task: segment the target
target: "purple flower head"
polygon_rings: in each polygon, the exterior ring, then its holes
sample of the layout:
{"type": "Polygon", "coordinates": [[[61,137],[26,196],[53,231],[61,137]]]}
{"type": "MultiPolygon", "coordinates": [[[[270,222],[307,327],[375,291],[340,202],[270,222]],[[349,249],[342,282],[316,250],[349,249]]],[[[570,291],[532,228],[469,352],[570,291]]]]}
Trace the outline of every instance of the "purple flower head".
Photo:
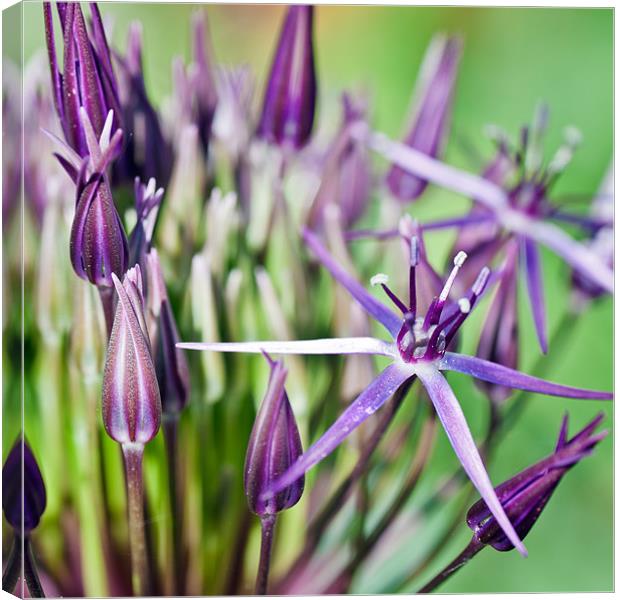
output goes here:
{"type": "MultiPolygon", "coordinates": [[[[444,164],[413,148],[392,141],[378,133],[365,134],[366,142],[375,150],[406,171],[473,199],[484,206],[485,210],[474,211],[465,217],[424,224],[423,229],[438,229],[457,226],[464,228],[484,225],[487,229],[472,255],[476,262],[488,263],[494,259],[509,239],[517,240],[521,250],[520,267],[525,274],[534,324],[542,351],[547,352],[546,317],[539,245],[545,245],[557,254],[572,268],[609,293],[613,293],[613,270],[594,250],[570,237],[551,220],[560,220],[576,222],[582,221],[555,208],[548,200],[549,191],[561,173],[569,163],[580,140],[578,132],[572,127],[565,130],[565,142],[545,166],[542,161],[541,144],[547,121],[547,111],[543,108],[538,110],[534,124],[531,128],[523,128],[519,147],[508,155],[513,163],[512,178],[506,176],[506,180],[501,187],[490,177],[479,177],[444,164]]],[[[382,238],[397,236],[396,229],[383,232],[356,232],[350,239],[367,235],[382,238]]]]}
{"type": "Polygon", "coordinates": [[[122,138],[122,131],[118,129],[110,140],[110,132],[113,120],[112,111],[108,117],[98,142],[86,111],[82,107],[80,114],[87,141],[89,154],[83,160],[61,141],[56,138],[68,157],[56,154],[59,161],[76,184],[76,207],[70,235],[70,256],[73,268],[77,275],[100,287],[112,287],[112,273],[121,278],[127,268],[128,245],[124,229],[113,200],[105,171],[110,162],[119,154],[122,138]]]}
{"type": "Polygon", "coordinates": [[[151,354],[151,349],[145,321],[140,268],[136,265],[126,273],[122,284],[115,274],[112,278],[118,295],[118,301],[111,334],[107,350],[103,377],[102,408],[104,426],[111,438],[122,444],[143,444],[151,440],[159,429],[162,409],[156,373],[151,354]]]}
{"type": "Polygon", "coordinates": [[[339,205],[343,228],[349,228],[365,213],[370,198],[372,181],[370,159],[368,151],[362,143],[350,134],[352,130],[365,122],[365,107],[354,102],[351,96],[343,94],[343,122],[325,157],[324,174],[309,214],[308,223],[313,230],[322,222],[324,208],[331,204],[339,205]]]}
{"type": "Polygon", "coordinates": [[[256,135],[269,143],[299,149],[307,143],[311,135],[314,118],[317,89],[312,38],[313,28],[313,6],[293,5],[288,7],[265,92],[262,112],[256,135]]]}
{"type": "MultiPolygon", "coordinates": [[[[572,438],[567,441],[568,415],[564,417],[558,441],[554,453],[530,467],[498,486],[495,491],[504,509],[514,526],[521,539],[525,538],[536,522],[562,478],[567,472],[582,459],[590,454],[596,445],[607,435],[607,430],[597,434],[593,433],[605,415],[600,414],[572,438]]],[[[506,537],[486,505],[485,501],[481,499],[472,506],[467,514],[467,524],[474,533],[474,537],[480,542],[502,552],[511,550],[515,547],[506,537]]]]}
{"type": "Polygon", "coordinates": [[[168,296],[158,255],[156,250],[152,249],[146,256],[146,263],[148,286],[148,298],[149,314],[154,320],[154,325],[150,328],[157,379],[160,392],[163,414],[175,414],[181,411],[187,403],[189,396],[189,372],[184,350],[175,346],[180,339],[178,334],[177,327],[168,296]]]}
{"type": "Polygon", "coordinates": [[[115,116],[112,125],[113,132],[119,127],[118,118],[120,114],[118,88],[111,61],[111,57],[97,3],[90,3],[91,17],[90,37],[79,2],[56,2],[64,42],[63,55],[63,71],[59,69],[56,54],[52,9],[49,1],[43,4],[47,47],[50,66],[54,101],[65,139],[71,148],[84,158],[89,151],[80,111],[84,107],[97,137],[101,134],[108,114],[112,110],[115,116]]]}
{"type": "Polygon", "coordinates": [[[289,485],[284,487],[276,494],[267,499],[263,498],[264,494],[274,482],[291,467],[303,452],[300,438],[297,426],[284,385],[288,373],[281,361],[272,361],[266,353],[271,370],[267,391],[259,409],[248,444],[244,470],[244,487],[250,510],[259,516],[274,514],[293,506],[299,501],[303,492],[305,479],[303,474],[289,485]]]}
{"type": "MultiPolygon", "coordinates": [[[[433,38],[426,52],[414,94],[415,106],[408,133],[404,141],[406,145],[432,157],[437,157],[443,150],[449,128],[453,95],[461,53],[461,40],[440,35],[433,38]]],[[[415,200],[421,195],[428,185],[428,181],[407,172],[395,164],[387,174],[387,185],[394,196],[404,202],[415,200]]]]}
{"type": "Polygon", "coordinates": [[[25,535],[36,528],[46,507],[46,492],[44,482],[36,460],[29,446],[20,435],[8,455],[2,470],[2,483],[3,491],[2,506],[5,517],[18,535],[25,535]]]}
{"type": "Polygon", "coordinates": [[[123,120],[123,127],[126,133],[126,143],[121,157],[114,166],[115,179],[130,181],[137,175],[144,180],[155,178],[165,187],[168,183],[172,168],[172,148],[170,142],[164,138],[159,116],[149,100],[144,80],[142,56],[142,25],[135,21],[129,27],[126,56],[118,59],[120,79],[120,92],[123,120]]]}
{"type": "Polygon", "coordinates": [[[525,555],[525,550],[497,498],[459,403],[441,371],[457,371],[487,382],[549,395],[589,399],[611,399],[611,393],[577,389],[539,379],[489,361],[447,351],[454,336],[471,311],[488,281],[490,271],[484,267],[468,292],[456,302],[449,301],[450,289],[467,257],[463,252],[456,255],[453,267],[440,292],[434,296],[424,315],[418,305],[416,276],[420,260],[420,241],[415,235],[406,239],[409,255],[409,292],[407,301],[401,300],[387,285],[386,277],[382,275],[373,278],[384,290],[400,314],[394,312],[367,292],[329,253],[312,232],[304,230],[303,237],[309,249],[370,316],[380,323],[390,335],[390,341],[368,337],[288,341],[221,343],[184,343],[179,346],[192,349],[237,352],[270,352],[288,354],[363,354],[387,356],[392,361],[349,406],[324,434],[280,477],[273,483],[263,498],[267,499],[288,487],[331,452],[362,423],[385,403],[400,386],[416,377],[420,379],[430,398],[461,464],[511,542],[525,555]]]}

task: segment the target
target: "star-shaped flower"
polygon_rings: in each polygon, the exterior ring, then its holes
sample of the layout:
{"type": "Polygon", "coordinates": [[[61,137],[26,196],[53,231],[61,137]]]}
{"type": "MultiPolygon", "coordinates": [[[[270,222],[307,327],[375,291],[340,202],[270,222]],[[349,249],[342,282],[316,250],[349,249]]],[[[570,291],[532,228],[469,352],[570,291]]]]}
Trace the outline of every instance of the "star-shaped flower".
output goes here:
{"type": "Polygon", "coordinates": [[[457,371],[487,382],[544,394],[574,398],[595,399],[611,399],[611,393],[578,389],[543,380],[482,359],[446,351],[456,333],[471,311],[487,284],[490,273],[488,268],[483,268],[468,293],[455,303],[449,301],[449,291],[467,257],[462,251],[455,256],[453,268],[439,294],[434,297],[425,315],[420,314],[416,294],[416,270],[420,257],[420,244],[417,236],[409,235],[406,240],[410,250],[409,273],[409,300],[406,304],[388,288],[386,275],[375,276],[372,282],[380,285],[400,312],[399,316],[370,294],[336,262],[313,233],[305,228],[303,237],[308,247],[331,274],[373,318],[381,324],[391,336],[389,341],[371,337],[324,339],[297,341],[265,341],[230,343],[181,343],[181,347],[190,349],[235,352],[271,352],[277,354],[370,354],[390,357],[392,361],[349,406],[332,425],[283,475],[273,482],[267,495],[272,495],[290,485],[328,455],[356,428],[381,407],[402,384],[418,377],[428,393],[456,454],[467,474],[510,541],[525,556],[526,551],[498,499],[477,448],[460,405],[441,371],[457,371]]]}

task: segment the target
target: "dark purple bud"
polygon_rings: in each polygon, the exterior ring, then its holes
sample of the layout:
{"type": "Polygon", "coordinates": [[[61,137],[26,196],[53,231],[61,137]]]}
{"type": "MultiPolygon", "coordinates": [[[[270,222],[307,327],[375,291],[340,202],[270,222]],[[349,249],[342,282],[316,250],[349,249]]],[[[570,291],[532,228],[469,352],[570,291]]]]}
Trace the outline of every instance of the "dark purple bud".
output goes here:
{"type": "MultiPolygon", "coordinates": [[[[568,416],[564,417],[557,445],[553,454],[521,472],[495,489],[497,496],[520,539],[524,539],[532,528],[565,473],[582,459],[590,454],[596,445],[607,435],[606,431],[597,434],[593,433],[605,415],[600,414],[570,440],[566,440],[568,416]]],[[[497,551],[508,551],[514,548],[502,531],[483,500],[480,500],[468,510],[467,523],[474,533],[474,537],[481,543],[493,546],[497,551]]]]}
{"type": "MultiPolygon", "coordinates": [[[[449,128],[453,95],[462,46],[460,39],[441,35],[433,38],[425,55],[414,93],[415,105],[409,131],[403,142],[409,146],[436,159],[442,152],[449,128]]],[[[404,202],[415,200],[421,195],[428,185],[427,181],[409,173],[397,166],[392,166],[387,177],[387,185],[394,196],[404,202]]]]}
{"type": "MultiPolygon", "coordinates": [[[[58,13],[64,38],[63,61],[63,68],[61,73],[57,60],[51,3],[46,2],[43,7],[48,55],[50,66],[54,101],[66,141],[80,156],[86,156],[89,152],[79,108],[84,107],[90,119],[97,137],[101,134],[107,116],[110,110],[114,111],[115,119],[119,116],[118,88],[111,63],[110,53],[97,7],[91,6],[93,40],[89,37],[85,20],[79,3],[57,3],[58,13]]],[[[115,120],[112,131],[117,130],[119,123],[115,120]]]]}
{"type": "Polygon", "coordinates": [[[123,128],[126,133],[126,144],[121,158],[115,165],[114,178],[123,181],[132,181],[136,174],[144,181],[154,177],[164,188],[169,180],[172,168],[172,150],[169,141],[164,138],[159,116],[148,98],[144,80],[142,58],[142,29],[140,23],[132,23],[129,28],[126,57],[118,59],[121,88],[121,99],[123,119],[123,128]]]}
{"type": "Polygon", "coordinates": [[[325,207],[330,204],[339,205],[343,228],[347,229],[356,222],[365,211],[370,198],[371,176],[370,159],[365,145],[352,135],[352,130],[365,122],[365,108],[354,104],[349,95],[343,94],[343,108],[344,116],[343,123],[325,158],[324,175],[309,215],[309,226],[314,229],[321,221],[325,207]]]}
{"type": "Polygon", "coordinates": [[[127,267],[128,244],[124,229],[114,203],[106,176],[100,172],[93,173],[90,177],[86,178],[86,164],[80,171],[77,189],[76,209],[70,236],[70,254],[73,267],[77,275],[100,287],[112,287],[112,274],[122,277],[127,267]]]}
{"type": "Polygon", "coordinates": [[[257,131],[257,135],[269,143],[300,149],[309,141],[313,126],[317,89],[312,38],[313,30],[313,6],[291,5],[288,9],[277,47],[265,93],[262,112],[257,131]]]}
{"type": "MultiPolygon", "coordinates": [[[[480,358],[514,369],[518,367],[518,358],[517,291],[517,272],[518,250],[516,244],[511,244],[507,250],[507,255],[496,291],[485,319],[476,354],[480,358]]],[[[497,384],[476,380],[476,383],[492,401],[500,403],[507,399],[512,393],[512,389],[497,384]]]]}
{"type": "Polygon", "coordinates": [[[205,153],[208,151],[211,129],[218,101],[218,96],[212,58],[212,52],[206,14],[198,11],[193,17],[192,23],[193,29],[193,61],[194,69],[192,75],[192,81],[196,102],[196,121],[202,146],[205,153]]]}
{"type": "Polygon", "coordinates": [[[175,414],[181,411],[187,403],[189,395],[189,371],[184,350],[175,346],[180,340],[171,304],[169,300],[157,251],[153,248],[146,257],[149,289],[148,300],[149,312],[154,321],[151,329],[156,373],[160,392],[163,414],[175,414]]]}
{"type": "Polygon", "coordinates": [[[36,460],[30,448],[20,435],[9,453],[2,470],[2,481],[3,491],[2,504],[5,517],[9,523],[19,535],[27,534],[37,526],[46,506],[46,492],[44,482],[36,460]],[[22,464],[23,466],[23,479],[22,476],[22,464]]]}
{"type": "Polygon", "coordinates": [[[102,409],[104,426],[111,438],[122,444],[143,444],[151,440],[156,434],[159,428],[161,419],[161,400],[145,321],[142,288],[142,280],[139,266],[135,266],[126,273],[122,285],[116,275],[111,275],[119,298],[107,351],[103,378],[102,409]]]}
{"type": "Polygon", "coordinates": [[[274,514],[291,507],[299,501],[303,492],[305,480],[304,475],[266,501],[262,499],[263,494],[268,490],[269,486],[293,464],[302,453],[301,441],[294,416],[284,386],[287,372],[282,362],[275,362],[265,355],[270,364],[271,372],[267,391],[258,412],[248,445],[244,470],[244,487],[250,510],[259,516],[274,514]]]}

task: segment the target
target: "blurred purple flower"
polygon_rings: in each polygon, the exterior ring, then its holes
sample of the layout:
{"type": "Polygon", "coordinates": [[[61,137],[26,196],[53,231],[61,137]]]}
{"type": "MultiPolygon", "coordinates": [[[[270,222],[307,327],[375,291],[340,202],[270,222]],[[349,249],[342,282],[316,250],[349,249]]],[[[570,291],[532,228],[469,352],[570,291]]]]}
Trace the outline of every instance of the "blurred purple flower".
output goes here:
{"type": "Polygon", "coordinates": [[[121,156],[114,166],[114,178],[123,181],[132,181],[136,175],[145,180],[155,177],[159,183],[165,187],[168,183],[172,168],[172,146],[163,134],[159,116],[149,100],[144,80],[142,56],[142,26],[138,21],[130,25],[128,35],[126,56],[118,58],[120,81],[120,94],[122,109],[123,128],[126,136],[126,142],[121,156]]]}
{"type": "MultiPolygon", "coordinates": [[[[536,522],[566,472],[591,453],[595,446],[607,436],[607,430],[594,435],[595,430],[603,418],[604,414],[600,414],[572,438],[567,441],[568,415],[564,417],[557,444],[554,453],[518,474],[495,489],[497,496],[520,538],[524,539],[536,522]]],[[[489,545],[502,552],[511,550],[515,547],[506,537],[482,498],[472,506],[467,514],[467,524],[474,533],[474,538],[482,544],[489,545]]]]}
{"type": "MultiPolygon", "coordinates": [[[[547,351],[546,321],[539,244],[545,245],[557,254],[572,268],[609,293],[613,292],[613,271],[596,252],[571,237],[550,220],[568,220],[566,216],[548,201],[549,190],[570,161],[581,136],[572,128],[566,128],[564,144],[543,168],[540,148],[548,114],[544,108],[539,110],[533,127],[522,129],[521,145],[512,158],[517,181],[500,186],[490,178],[479,177],[444,164],[408,146],[390,140],[381,134],[367,132],[362,135],[373,149],[406,171],[473,199],[484,206],[486,210],[472,212],[469,216],[422,225],[423,229],[438,229],[457,226],[464,228],[483,224],[498,233],[480,245],[474,255],[488,263],[501,249],[509,238],[517,240],[521,250],[520,266],[526,277],[531,309],[540,346],[543,352],[547,351]]],[[[383,232],[360,232],[350,238],[368,235],[385,239],[397,235],[396,229],[383,232]]]]}
{"type": "Polygon", "coordinates": [[[299,149],[307,143],[310,137],[314,120],[317,89],[312,38],[313,30],[313,6],[291,5],[288,9],[279,39],[265,92],[262,111],[256,135],[269,143],[299,149]]]}
{"type": "Polygon", "coordinates": [[[88,154],[88,146],[82,120],[80,116],[80,108],[85,108],[97,137],[101,135],[107,115],[112,110],[115,115],[111,130],[115,131],[119,126],[120,107],[117,83],[111,61],[111,57],[97,3],[89,3],[91,14],[91,36],[87,30],[86,23],[79,3],[69,2],[57,2],[56,5],[64,39],[63,56],[63,68],[61,73],[58,64],[56,54],[52,9],[49,1],[43,4],[47,48],[51,74],[54,102],[67,143],[82,157],[88,154]]]}
{"type": "Polygon", "coordinates": [[[2,470],[2,505],[5,516],[8,522],[19,536],[26,535],[36,528],[46,507],[46,492],[44,482],[36,460],[29,446],[20,435],[10,451],[7,457],[2,470]]]}
{"type": "Polygon", "coordinates": [[[258,411],[248,444],[244,470],[244,487],[250,510],[258,516],[272,515],[295,505],[299,500],[303,492],[305,479],[303,474],[293,482],[268,499],[262,498],[264,494],[274,482],[294,464],[303,451],[297,426],[284,385],[288,373],[281,361],[273,361],[265,353],[271,369],[267,392],[258,411]]]}
{"type": "Polygon", "coordinates": [[[365,120],[365,107],[357,104],[348,94],[344,94],[342,99],[343,103],[343,122],[326,155],[322,180],[309,213],[308,224],[313,230],[322,222],[324,209],[331,204],[339,206],[343,228],[349,228],[364,214],[370,199],[372,181],[370,159],[364,145],[351,135],[351,131],[365,120]]]}
{"type": "MultiPolygon", "coordinates": [[[[414,94],[415,101],[409,132],[403,141],[406,145],[432,157],[437,157],[442,153],[448,132],[451,115],[452,101],[462,46],[460,39],[437,35],[432,40],[425,54],[414,94]]],[[[404,202],[415,200],[421,195],[428,185],[428,181],[412,174],[394,164],[387,175],[387,185],[394,196],[404,202]]]]}
{"type": "Polygon", "coordinates": [[[368,337],[289,341],[222,343],[182,343],[181,347],[191,349],[236,352],[269,352],[287,354],[362,354],[386,356],[393,360],[384,370],[351,404],[322,437],[302,455],[287,472],[272,484],[267,497],[283,490],[330,453],[355,429],[382,406],[403,383],[415,377],[419,378],[426,389],[451,443],[466,473],[488,504],[501,527],[513,544],[525,555],[525,550],[498,501],[459,403],[441,371],[457,371],[487,382],[544,394],[584,399],[611,399],[611,393],[577,389],[539,379],[486,360],[446,351],[458,330],[466,319],[487,284],[490,272],[484,267],[468,293],[455,303],[448,302],[449,292],[457,275],[467,256],[461,252],[454,258],[454,266],[440,293],[433,298],[425,315],[421,314],[417,303],[416,272],[419,262],[419,239],[415,236],[405,237],[409,252],[409,300],[406,304],[389,289],[386,276],[381,274],[374,277],[371,283],[380,285],[401,314],[397,315],[371,295],[336,262],[313,233],[304,229],[303,236],[306,244],[337,281],[344,286],[358,303],[390,333],[391,341],[368,337]]]}
{"type": "Polygon", "coordinates": [[[103,420],[106,431],[111,438],[125,446],[142,445],[151,440],[159,430],[162,409],[156,373],[151,354],[151,349],[144,316],[144,305],[140,267],[136,265],[126,273],[122,284],[114,273],[112,277],[118,296],[118,301],[107,351],[103,378],[102,405],[103,420]]]}

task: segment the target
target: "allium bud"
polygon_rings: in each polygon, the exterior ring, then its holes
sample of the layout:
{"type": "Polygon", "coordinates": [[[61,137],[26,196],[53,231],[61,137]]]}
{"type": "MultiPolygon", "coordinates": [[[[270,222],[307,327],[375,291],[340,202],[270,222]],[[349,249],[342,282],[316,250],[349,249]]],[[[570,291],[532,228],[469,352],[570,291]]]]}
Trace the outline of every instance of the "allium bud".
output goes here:
{"type": "Polygon", "coordinates": [[[27,534],[37,526],[46,507],[46,492],[44,482],[36,460],[30,448],[20,435],[7,457],[2,470],[2,482],[3,490],[2,504],[5,517],[9,523],[19,535],[27,534]],[[22,464],[23,466],[23,480],[22,477],[22,464]]]}
{"type": "MultiPolygon", "coordinates": [[[[567,440],[568,415],[564,416],[557,445],[553,454],[521,472],[495,489],[497,496],[520,538],[523,539],[530,531],[565,473],[583,458],[591,453],[595,446],[607,435],[606,431],[594,435],[595,430],[603,418],[604,414],[600,414],[571,439],[567,440]]],[[[492,546],[499,551],[508,551],[514,548],[502,531],[483,500],[479,500],[467,513],[467,524],[474,532],[474,537],[481,543],[492,546]]]]}
{"type": "Polygon", "coordinates": [[[135,266],[126,273],[122,285],[116,275],[112,277],[118,296],[118,301],[111,334],[107,350],[103,381],[103,393],[102,410],[105,429],[112,439],[122,444],[143,444],[151,440],[156,434],[159,428],[161,419],[161,405],[159,389],[151,352],[150,343],[145,323],[142,290],[142,279],[139,266],[135,266]]]}
{"type": "Polygon", "coordinates": [[[312,229],[322,221],[324,208],[331,203],[339,206],[343,228],[347,229],[357,221],[365,211],[368,205],[372,183],[371,178],[370,158],[364,145],[352,135],[353,129],[364,123],[365,107],[357,106],[348,94],[343,94],[343,108],[344,116],[342,125],[325,158],[325,168],[323,178],[309,214],[309,224],[312,229]]]}
{"type": "MultiPolygon", "coordinates": [[[[485,319],[476,354],[480,358],[514,369],[518,366],[517,289],[517,272],[518,248],[512,244],[507,250],[507,255],[496,291],[485,319]]],[[[476,381],[476,383],[492,401],[500,403],[507,399],[513,392],[511,388],[483,381],[476,381]]]]}
{"type": "Polygon", "coordinates": [[[163,414],[177,413],[183,409],[188,401],[189,389],[189,372],[184,350],[176,347],[176,343],[180,341],[176,324],[165,285],[157,251],[153,248],[146,257],[149,292],[148,297],[149,311],[154,319],[154,325],[151,329],[156,372],[161,398],[163,414]]]}
{"type": "Polygon", "coordinates": [[[302,453],[302,445],[294,416],[284,386],[287,372],[282,362],[275,362],[265,355],[270,364],[271,372],[267,391],[257,415],[248,445],[244,470],[244,487],[250,510],[259,516],[274,514],[293,506],[299,501],[303,492],[305,480],[303,476],[267,500],[263,500],[262,496],[273,482],[289,468],[302,453]]]}
{"type": "MultiPolygon", "coordinates": [[[[451,114],[452,99],[461,53],[461,41],[457,38],[449,38],[442,35],[433,38],[424,58],[415,92],[415,106],[410,127],[404,143],[412,148],[435,158],[441,153],[446,140],[451,114]]],[[[403,170],[397,166],[393,166],[387,175],[387,185],[396,198],[405,202],[417,199],[427,187],[428,182],[403,170]]]]}
{"type": "Polygon", "coordinates": [[[258,136],[270,143],[299,149],[306,144],[311,135],[314,118],[317,89],[312,38],[313,26],[313,6],[291,5],[288,9],[277,47],[265,93],[262,112],[257,132],[258,136]]]}
{"type": "Polygon", "coordinates": [[[47,46],[55,105],[67,143],[81,156],[86,156],[89,152],[85,132],[80,114],[80,108],[84,107],[98,137],[101,133],[108,113],[112,109],[116,115],[112,130],[119,128],[117,120],[120,114],[117,83],[112,66],[110,53],[98,8],[94,2],[90,4],[92,21],[91,28],[93,34],[92,41],[89,37],[84,17],[79,3],[70,2],[56,3],[64,37],[63,70],[61,74],[57,61],[51,4],[47,2],[43,5],[47,46]]]}

